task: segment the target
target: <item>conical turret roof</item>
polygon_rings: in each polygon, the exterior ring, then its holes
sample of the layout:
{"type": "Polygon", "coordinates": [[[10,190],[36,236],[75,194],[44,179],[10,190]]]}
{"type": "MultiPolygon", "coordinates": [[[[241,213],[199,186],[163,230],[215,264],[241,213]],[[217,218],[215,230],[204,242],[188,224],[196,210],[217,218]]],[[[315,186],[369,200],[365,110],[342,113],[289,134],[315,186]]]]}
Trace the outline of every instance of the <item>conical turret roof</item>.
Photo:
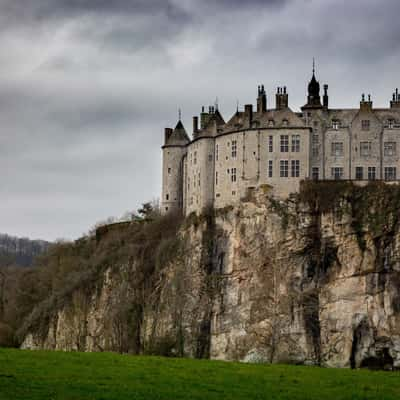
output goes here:
{"type": "Polygon", "coordinates": [[[166,145],[185,145],[190,142],[189,136],[188,135],[181,120],[179,120],[171,135],[168,139],[166,145]]]}

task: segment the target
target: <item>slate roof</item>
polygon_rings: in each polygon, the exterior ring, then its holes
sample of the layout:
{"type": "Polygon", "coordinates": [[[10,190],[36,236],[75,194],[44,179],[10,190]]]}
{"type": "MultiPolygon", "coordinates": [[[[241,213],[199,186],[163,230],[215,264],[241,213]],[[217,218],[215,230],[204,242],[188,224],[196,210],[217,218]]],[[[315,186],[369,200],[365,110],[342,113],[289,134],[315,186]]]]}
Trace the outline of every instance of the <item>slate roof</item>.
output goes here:
{"type": "Polygon", "coordinates": [[[190,142],[190,139],[184,127],[183,123],[179,120],[176,126],[171,135],[168,139],[166,143],[166,145],[185,145],[190,142]]]}

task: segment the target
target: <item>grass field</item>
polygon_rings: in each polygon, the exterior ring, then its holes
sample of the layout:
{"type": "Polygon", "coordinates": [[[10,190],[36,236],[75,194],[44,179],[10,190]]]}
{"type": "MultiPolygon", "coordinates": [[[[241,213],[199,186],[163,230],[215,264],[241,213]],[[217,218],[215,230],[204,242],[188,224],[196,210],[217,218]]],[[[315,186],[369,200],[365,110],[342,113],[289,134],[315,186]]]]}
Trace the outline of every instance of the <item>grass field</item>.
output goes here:
{"type": "Polygon", "coordinates": [[[317,399],[321,400],[370,399],[400,400],[400,372],[377,372],[362,370],[344,370],[282,365],[253,365],[201,360],[158,358],[160,357],[142,357],[104,353],[73,353],[11,350],[0,349],[0,400],[55,399],[81,400],[92,399],[167,399],[230,399],[317,399]]]}

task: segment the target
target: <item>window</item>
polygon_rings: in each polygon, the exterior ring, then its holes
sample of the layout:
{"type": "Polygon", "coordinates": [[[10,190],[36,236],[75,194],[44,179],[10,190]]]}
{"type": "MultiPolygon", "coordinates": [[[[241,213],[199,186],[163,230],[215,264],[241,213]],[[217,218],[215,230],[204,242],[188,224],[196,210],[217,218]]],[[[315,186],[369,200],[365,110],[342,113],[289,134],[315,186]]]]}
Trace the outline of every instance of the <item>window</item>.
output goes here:
{"type": "Polygon", "coordinates": [[[215,179],[216,185],[218,185],[218,172],[216,172],[215,179]]]}
{"type": "Polygon", "coordinates": [[[331,145],[331,155],[334,156],[343,156],[343,142],[332,142],[331,145]]]}
{"type": "Polygon", "coordinates": [[[396,178],[396,167],[385,167],[384,172],[384,176],[385,180],[389,181],[391,180],[395,180],[396,178]]]}
{"type": "Polygon", "coordinates": [[[288,161],[286,160],[281,160],[280,163],[280,177],[288,177],[288,161]]]}
{"type": "Polygon", "coordinates": [[[363,167],[356,167],[355,175],[355,179],[358,180],[362,180],[363,178],[363,167]]]}
{"type": "Polygon", "coordinates": [[[198,174],[198,185],[200,188],[200,171],[198,174]]]}
{"type": "Polygon", "coordinates": [[[341,167],[334,167],[332,168],[331,169],[331,174],[333,179],[338,180],[342,179],[343,177],[343,168],[341,167]]]}
{"type": "Polygon", "coordinates": [[[291,163],[291,176],[294,177],[299,177],[300,175],[300,161],[298,160],[292,160],[291,163]]]}
{"type": "Polygon", "coordinates": [[[371,146],[372,148],[371,142],[360,142],[360,155],[363,156],[370,156],[371,154],[371,146]]]}
{"type": "Polygon", "coordinates": [[[268,126],[273,127],[275,125],[274,120],[270,119],[269,121],[268,119],[268,126]]]}
{"type": "Polygon", "coordinates": [[[188,177],[188,181],[187,186],[188,190],[190,190],[190,177],[188,177]]]}
{"type": "Polygon", "coordinates": [[[236,180],[236,168],[232,168],[231,171],[231,180],[232,182],[236,182],[237,178],[236,180]]]}
{"type": "Polygon", "coordinates": [[[281,152],[288,152],[289,150],[289,139],[288,135],[281,135],[280,138],[280,148],[281,152]]]}
{"type": "Polygon", "coordinates": [[[362,120],[361,122],[361,126],[362,130],[369,130],[370,128],[370,120],[362,120]]]}
{"type": "Polygon", "coordinates": [[[268,177],[271,178],[273,177],[273,162],[274,161],[270,160],[268,162],[268,177]]]}
{"type": "Polygon", "coordinates": [[[197,151],[195,151],[194,154],[194,163],[196,166],[197,162],[197,151]]]}
{"type": "Polygon", "coordinates": [[[169,198],[169,194],[166,194],[166,199],[168,202],[169,198]]]}
{"type": "Polygon", "coordinates": [[[232,158],[236,158],[237,154],[237,141],[235,140],[233,140],[231,144],[231,152],[232,158]]]}
{"type": "Polygon", "coordinates": [[[288,124],[288,120],[284,119],[282,122],[283,127],[284,126],[288,126],[289,122],[288,124]]]}
{"type": "Polygon", "coordinates": [[[213,159],[211,154],[209,154],[208,159],[210,163],[212,160],[213,159]]]}
{"type": "Polygon", "coordinates": [[[319,155],[319,135],[317,134],[313,134],[312,137],[312,154],[315,158],[316,157],[319,155]]]}
{"type": "Polygon", "coordinates": [[[168,168],[168,174],[172,173],[171,172],[171,168],[168,168]]]}
{"type": "Polygon", "coordinates": [[[300,152],[300,135],[292,135],[292,152],[300,152]]]}
{"type": "Polygon", "coordinates": [[[339,121],[337,120],[333,120],[332,123],[332,129],[334,130],[338,130],[339,128],[339,121]]]}
{"type": "Polygon", "coordinates": [[[368,167],[368,180],[375,180],[376,178],[376,167],[368,167]]]}
{"type": "Polygon", "coordinates": [[[384,155],[387,156],[395,156],[396,154],[396,142],[384,142],[384,155]]]}
{"type": "Polygon", "coordinates": [[[394,121],[393,119],[389,119],[388,122],[388,127],[389,129],[393,129],[394,127],[394,121]]]}
{"type": "Polygon", "coordinates": [[[218,161],[219,157],[219,147],[217,143],[216,148],[216,161],[218,161]]]}
{"type": "Polygon", "coordinates": [[[273,152],[273,136],[269,136],[268,139],[268,144],[269,152],[273,152]]]}
{"type": "Polygon", "coordinates": [[[317,167],[312,167],[312,179],[314,180],[318,180],[319,178],[319,168],[317,167]]]}

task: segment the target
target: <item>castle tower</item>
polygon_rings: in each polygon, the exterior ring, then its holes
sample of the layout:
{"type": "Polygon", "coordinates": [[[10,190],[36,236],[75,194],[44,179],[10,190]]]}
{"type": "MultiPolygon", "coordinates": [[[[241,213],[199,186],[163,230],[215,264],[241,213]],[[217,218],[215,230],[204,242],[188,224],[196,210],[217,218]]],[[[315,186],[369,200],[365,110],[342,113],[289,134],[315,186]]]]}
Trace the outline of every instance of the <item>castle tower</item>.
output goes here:
{"type": "Polygon", "coordinates": [[[183,161],[187,151],[186,147],[190,140],[180,119],[179,120],[174,130],[166,127],[165,132],[164,145],[162,146],[163,154],[162,190],[161,209],[162,213],[172,212],[182,210],[183,204],[183,161]]]}

